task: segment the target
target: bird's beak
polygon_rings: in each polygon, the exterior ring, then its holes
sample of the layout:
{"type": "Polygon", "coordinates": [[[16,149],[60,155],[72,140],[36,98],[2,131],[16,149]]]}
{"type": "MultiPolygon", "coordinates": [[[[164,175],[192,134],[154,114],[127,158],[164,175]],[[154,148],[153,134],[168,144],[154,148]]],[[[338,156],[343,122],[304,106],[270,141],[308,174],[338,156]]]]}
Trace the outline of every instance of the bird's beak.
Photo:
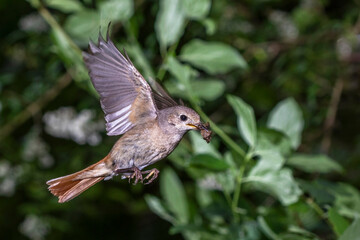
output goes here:
{"type": "Polygon", "coordinates": [[[186,124],[189,126],[195,129],[195,130],[199,130],[204,140],[208,143],[211,141],[212,135],[212,131],[210,130],[210,126],[209,122],[204,124],[200,122],[199,124],[186,124]]]}
{"type": "Polygon", "coordinates": [[[198,124],[186,124],[189,126],[197,130],[209,130],[209,127],[208,126],[203,124],[204,123],[200,123],[198,124]]]}

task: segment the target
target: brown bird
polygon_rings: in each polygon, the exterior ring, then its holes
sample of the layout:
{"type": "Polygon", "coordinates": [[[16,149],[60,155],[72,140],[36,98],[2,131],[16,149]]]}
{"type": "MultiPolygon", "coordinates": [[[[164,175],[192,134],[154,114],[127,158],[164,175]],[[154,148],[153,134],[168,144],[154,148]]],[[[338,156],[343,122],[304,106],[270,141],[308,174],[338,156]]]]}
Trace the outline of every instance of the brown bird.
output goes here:
{"type": "Polygon", "coordinates": [[[115,144],[107,156],[98,162],[78,172],[48,181],[49,189],[52,194],[58,197],[58,201],[62,203],[71,200],[96,183],[102,180],[108,180],[120,174],[124,178],[134,179],[134,184],[140,182],[148,184],[157,178],[159,172],[156,168],[149,170],[141,171],[146,167],[168,156],[174,149],[187,131],[192,130],[200,130],[207,142],[211,139],[211,132],[208,124],[204,125],[200,120],[200,116],[193,110],[187,107],[178,105],[159,84],[155,83],[154,93],[146,81],[133,65],[126,53],[124,57],[109,38],[108,32],[106,42],[100,34],[97,47],[93,42],[89,42],[89,53],[83,52],[83,57],[93,84],[100,96],[101,107],[105,114],[107,135],[123,135],[115,144]]]}

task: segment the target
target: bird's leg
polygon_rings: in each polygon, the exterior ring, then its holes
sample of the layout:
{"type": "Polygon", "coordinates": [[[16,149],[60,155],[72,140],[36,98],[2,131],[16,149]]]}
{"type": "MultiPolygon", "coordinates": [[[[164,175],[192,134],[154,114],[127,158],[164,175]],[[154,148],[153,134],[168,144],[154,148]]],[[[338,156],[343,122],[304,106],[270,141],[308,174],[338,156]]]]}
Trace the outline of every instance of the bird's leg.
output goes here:
{"type": "Polygon", "coordinates": [[[117,169],[114,171],[116,174],[125,173],[133,172],[133,174],[125,177],[129,178],[129,184],[131,180],[131,179],[135,178],[134,185],[136,185],[139,181],[139,179],[142,184],[143,182],[142,172],[136,166],[132,166],[134,167],[123,169],[117,169]]]}
{"type": "Polygon", "coordinates": [[[142,171],[142,175],[143,174],[149,173],[148,174],[144,179],[145,180],[149,180],[145,183],[143,184],[146,185],[151,183],[158,177],[159,171],[159,170],[155,168],[150,170],[144,171],[142,171]]]}
{"type": "Polygon", "coordinates": [[[140,170],[135,166],[133,167],[132,168],[133,173],[129,178],[129,184],[131,180],[131,179],[135,178],[134,183],[135,186],[139,181],[139,179],[141,183],[143,183],[143,179],[141,170],[140,170]]]}

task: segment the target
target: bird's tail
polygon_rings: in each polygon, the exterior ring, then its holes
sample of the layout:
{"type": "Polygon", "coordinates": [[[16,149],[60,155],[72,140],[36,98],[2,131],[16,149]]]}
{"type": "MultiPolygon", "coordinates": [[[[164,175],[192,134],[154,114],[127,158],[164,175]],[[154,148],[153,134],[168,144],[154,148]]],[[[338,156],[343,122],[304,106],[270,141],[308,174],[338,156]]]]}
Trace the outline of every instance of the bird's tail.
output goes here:
{"type": "Polygon", "coordinates": [[[50,186],[48,188],[51,193],[59,198],[58,202],[61,203],[66,202],[74,198],[95,184],[111,174],[112,171],[105,166],[105,160],[110,156],[106,156],[105,158],[94,164],[78,172],[68,175],[50,180],[45,183],[50,186]]]}

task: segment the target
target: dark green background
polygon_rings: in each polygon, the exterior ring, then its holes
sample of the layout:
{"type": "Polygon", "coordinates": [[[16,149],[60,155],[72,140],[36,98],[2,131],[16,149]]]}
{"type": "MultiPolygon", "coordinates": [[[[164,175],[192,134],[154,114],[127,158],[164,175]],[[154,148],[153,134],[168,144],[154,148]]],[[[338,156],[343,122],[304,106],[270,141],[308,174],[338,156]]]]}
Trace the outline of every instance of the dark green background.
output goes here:
{"type": "MultiPolygon", "coordinates": [[[[356,239],[360,234],[360,222],[353,220],[360,216],[360,149],[360,84],[359,79],[360,47],[360,1],[303,0],[193,1],[115,1],[106,9],[106,1],[17,1],[3,0],[0,4],[1,21],[0,40],[0,230],[2,239],[267,239],[356,239]],[[91,109],[93,116],[83,127],[103,126],[103,116],[97,96],[91,86],[80,56],[80,49],[85,51],[89,39],[96,40],[99,29],[104,33],[111,20],[111,37],[120,49],[125,48],[135,65],[146,78],[155,77],[177,98],[183,98],[186,105],[203,111],[202,117],[209,117],[217,129],[209,149],[202,141],[195,147],[199,134],[187,135],[173,155],[156,165],[160,172],[160,179],[148,186],[132,185],[118,178],[98,184],[69,203],[59,204],[47,190],[46,180],[77,171],[103,158],[118,138],[106,136],[104,126],[94,130],[102,137],[100,142],[92,145],[87,142],[80,144],[70,138],[56,137],[47,131],[44,115],[64,107],[71,107],[75,115],[91,109]],[[285,161],[280,169],[290,172],[290,186],[301,189],[301,193],[290,193],[285,202],[277,192],[283,187],[271,180],[260,186],[248,183],[251,173],[265,156],[259,149],[265,146],[259,143],[253,150],[244,136],[242,127],[237,128],[237,120],[252,115],[242,115],[239,97],[248,104],[245,109],[254,109],[258,133],[267,134],[275,150],[268,156],[275,158],[281,153],[285,161]],[[275,106],[285,99],[293,99],[281,118],[290,119],[294,113],[302,113],[294,118],[294,124],[303,121],[305,127],[298,132],[302,136],[298,146],[289,147],[290,140],[286,136],[287,130],[276,132],[267,129],[275,106]],[[221,55],[218,62],[210,62],[215,57],[206,47],[202,54],[208,67],[201,65],[205,61],[193,60],[191,54],[201,48],[193,45],[195,39],[201,39],[200,47],[210,43],[220,44],[211,49],[219,49],[221,55]],[[204,189],[200,183],[205,176],[229,177],[224,183],[231,189],[226,193],[225,187],[204,189]],[[160,42],[161,36],[175,30],[173,40],[160,42]],[[166,15],[174,5],[173,19],[161,21],[161,14],[166,15]],[[151,201],[158,202],[165,213],[159,213],[151,201]],[[184,26],[177,31],[174,25],[178,20],[184,26]],[[248,153],[247,157],[239,155],[238,149],[248,153]],[[230,95],[239,96],[232,102],[230,95]],[[228,135],[235,146],[225,139],[228,135]],[[293,156],[305,156],[299,160],[293,156]]],[[[273,172],[268,165],[259,175],[269,173],[279,176],[280,170],[273,172]]]]}

